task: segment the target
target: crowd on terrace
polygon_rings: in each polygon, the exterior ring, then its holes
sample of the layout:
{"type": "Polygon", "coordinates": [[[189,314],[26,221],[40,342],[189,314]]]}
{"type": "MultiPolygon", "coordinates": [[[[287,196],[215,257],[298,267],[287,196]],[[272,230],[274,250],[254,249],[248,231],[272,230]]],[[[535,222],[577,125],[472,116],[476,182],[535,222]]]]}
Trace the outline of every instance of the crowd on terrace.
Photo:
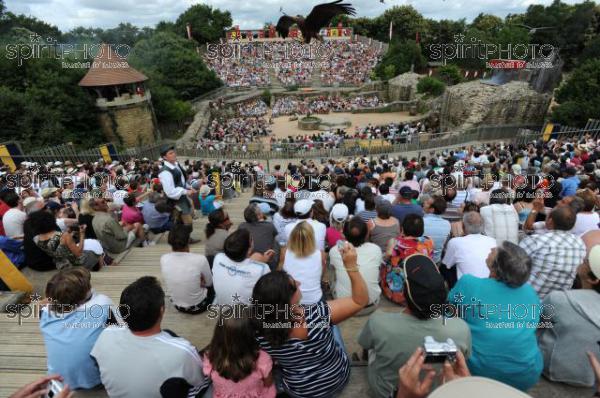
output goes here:
{"type": "MultiPolygon", "coordinates": [[[[412,398],[462,396],[522,397],[543,378],[558,383],[599,388],[598,338],[600,334],[600,219],[598,212],[600,173],[600,142],[590,137],[523,144],[495,143],[425,154],[420,158],[383,157],[294,162],[268,170],[257,162],[243,164],[233,161],[178,163],[173,147],[161,148],[162,161],[132,160],[127,162],[37,165],[23,162],[12,174],[5,167],[0,178],[1,248],[14,264],[38,270],[59,269],[49,280],[45,294],[54,300],[42,311],[40,327],[45,340],[49,371],[73,389],[105,388],[110,397],[275,397],[277,393],[293,397],[330,397],[341,393],[351,380],[352,364],[367,366],[370,394],[379,397],[412,398]],[[126,318],[103,292],[93,290],[89,272],[112,264],[112,256],[147,241],[149,231],[167,231],[172,251],[153,261],[161,268],[163,283],[148,275],[133,282],[121,293],[119,305],[128,307],[126,318]],[[208,347],[198,347],[160,326],[166,310],[205,316],[216,309],[220,316],[208,347]],[[226,199],[245,187],[255,190],[244,211],[244,223],[232,226],[226,199]],[[190,253],[193,212],[206,215],[204,254],[190,253]],[[348,352],[339,327],[351,317],[366,317],[354,337],[363,351],[348,352]],[[95,303],[107,309],[92,328],[69,328],[64,325],[87,320],[85,306],[95,303]],[[428,364],[432,351],[423,349],[426,336],[448,344],[439,363],[428,364]],[[40,183],[28,188],[11,186],[11,174],[39,177],[40,183]],[[215,192],[207,176],[219,171],[223,192],[215,192]],[[226,175],[243,175],[242,184],[227,185],[226,175]],[[465,309],[474,302],[481,312],[465,309]]],[[[24,398],[33,389],[44,390],[48,377],[17,391],[12,398],[24,398]]]]}

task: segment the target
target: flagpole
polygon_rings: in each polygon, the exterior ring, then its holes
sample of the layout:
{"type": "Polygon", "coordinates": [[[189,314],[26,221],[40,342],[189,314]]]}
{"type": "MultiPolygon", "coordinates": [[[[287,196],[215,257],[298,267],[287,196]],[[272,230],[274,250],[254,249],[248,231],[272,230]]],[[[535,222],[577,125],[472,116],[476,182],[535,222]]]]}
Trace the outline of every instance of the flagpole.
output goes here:
{"type": "Polygon", "coordinates": [[[393,21],[390,21],[389,36],[389,40],[391,43],[392,39],[393,25],[393,21]]]}

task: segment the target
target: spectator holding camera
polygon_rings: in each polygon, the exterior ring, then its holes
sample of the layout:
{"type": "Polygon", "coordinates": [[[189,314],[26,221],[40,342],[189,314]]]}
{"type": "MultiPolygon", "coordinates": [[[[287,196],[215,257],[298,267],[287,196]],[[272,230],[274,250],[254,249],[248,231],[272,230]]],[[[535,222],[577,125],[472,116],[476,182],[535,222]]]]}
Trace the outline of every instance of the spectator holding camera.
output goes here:
{"type": "Polygon", "coordinates": [[[432,336],[437,342],[445,342],[448,338],[452,338],[460,352],[469,357],[471,350],[471,334],[468,325],[459,318],[444,319],[440,314],[445,308],[447,292],[444,280],[433,261],[422,254],[419,261],[408,261],[405,266],[406,277],[404,285],[407,307],[401,312],[385,312],[379,310],[372,314],[359,335],[358,342],[365,350],[369,350],[368,380],[371,389],[377,397],[388,397],[394,386],[398,384],[398,369],[410,361],[412,352],[423,344],[425,336],[432,336]]]}
{"type": "Polygon", "coordinates": [[[33,239],[34,243],[43,251],[52,258],[57,269],[61,269],[69,267],[82,266],[90,270],[94,269],[97,270],[103,266],[103,251],[98,241],[93,240],[89,240],[86,246],[85,233],[86,228],[84,224],[70,229],[66,232],[59,232],[53,215],[45,211],[39,211],[32,214],[36,221],[35,227],[38,234],[33,239]]]}

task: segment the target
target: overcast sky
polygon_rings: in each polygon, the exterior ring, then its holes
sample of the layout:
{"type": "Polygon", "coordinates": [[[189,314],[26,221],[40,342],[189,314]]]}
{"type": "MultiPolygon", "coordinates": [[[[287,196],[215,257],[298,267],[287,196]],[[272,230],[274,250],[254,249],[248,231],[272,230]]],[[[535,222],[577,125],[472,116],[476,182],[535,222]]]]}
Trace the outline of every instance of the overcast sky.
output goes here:
{"type": "MultiPolygon", "coordinates": [[[[174,21],[187,7],[200,2],[196,0],[5,0],[8,10],[13,13],[31,15],[54,25],[64,32],[78,26],[109,28],[117,26],[121,22],[129,22],[138,26],[153,26],[161,20],[174,21]]],[[[481,12],[488,13],[503,17],[510,13],[523,13],[530,4],[550,4],[552,0],[390,0],[383,4],[378,0],[347,0],[355,6],[358,16],[366,16],[370,17],[380,15],[388,6],[410,4],[426,17],[436,19],[455,19],[466,18],[468,22],[481,12]]],[[[238,24],[242,30],[260,27],[267,21],[276,22],[279,17],[279,7],[282,6],[287,14],[308,14],[313,6],[327,0],[312,0],[308,2],[289,2],[281,0],[204,0],[205,3],[224,10],[229,10],[232,14],[234,25],[238,24]]],[[[570,4],[581,2],[576,0],[562,0],[570,4]]]]}

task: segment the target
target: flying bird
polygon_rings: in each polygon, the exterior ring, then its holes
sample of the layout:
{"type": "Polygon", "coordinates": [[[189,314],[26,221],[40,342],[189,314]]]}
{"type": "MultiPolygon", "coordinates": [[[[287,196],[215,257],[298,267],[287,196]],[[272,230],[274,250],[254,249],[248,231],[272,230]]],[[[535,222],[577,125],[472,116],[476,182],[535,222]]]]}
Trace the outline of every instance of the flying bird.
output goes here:
{"type": "Polygon", "coordinates": [[[309,44],[312,38],[320,41],[324,41],[319,34],[320,29],[327,26],[336,15],[346,15],[355,16],[355,10],[350,3],[341,3],[342,0],[338,0],[333,2],[320,4],[314,7],[309,15],[305,18],[300,15],[294,17],[284,14],[277,22],[276,30],[283,39],[287,38],[289,34],[289,30],[292,25],[296,24],[302,33],[305,44],[309,44]]]}
{"type": "Polygon", "coordinates": [[[535,34],[537,31],[542,30],[555,29],[555,27],[531,27],[527,25],[521,24],[516,25],[519,26],[520,26],[525,28],[529,30],[529,34],[535,34]]]}

